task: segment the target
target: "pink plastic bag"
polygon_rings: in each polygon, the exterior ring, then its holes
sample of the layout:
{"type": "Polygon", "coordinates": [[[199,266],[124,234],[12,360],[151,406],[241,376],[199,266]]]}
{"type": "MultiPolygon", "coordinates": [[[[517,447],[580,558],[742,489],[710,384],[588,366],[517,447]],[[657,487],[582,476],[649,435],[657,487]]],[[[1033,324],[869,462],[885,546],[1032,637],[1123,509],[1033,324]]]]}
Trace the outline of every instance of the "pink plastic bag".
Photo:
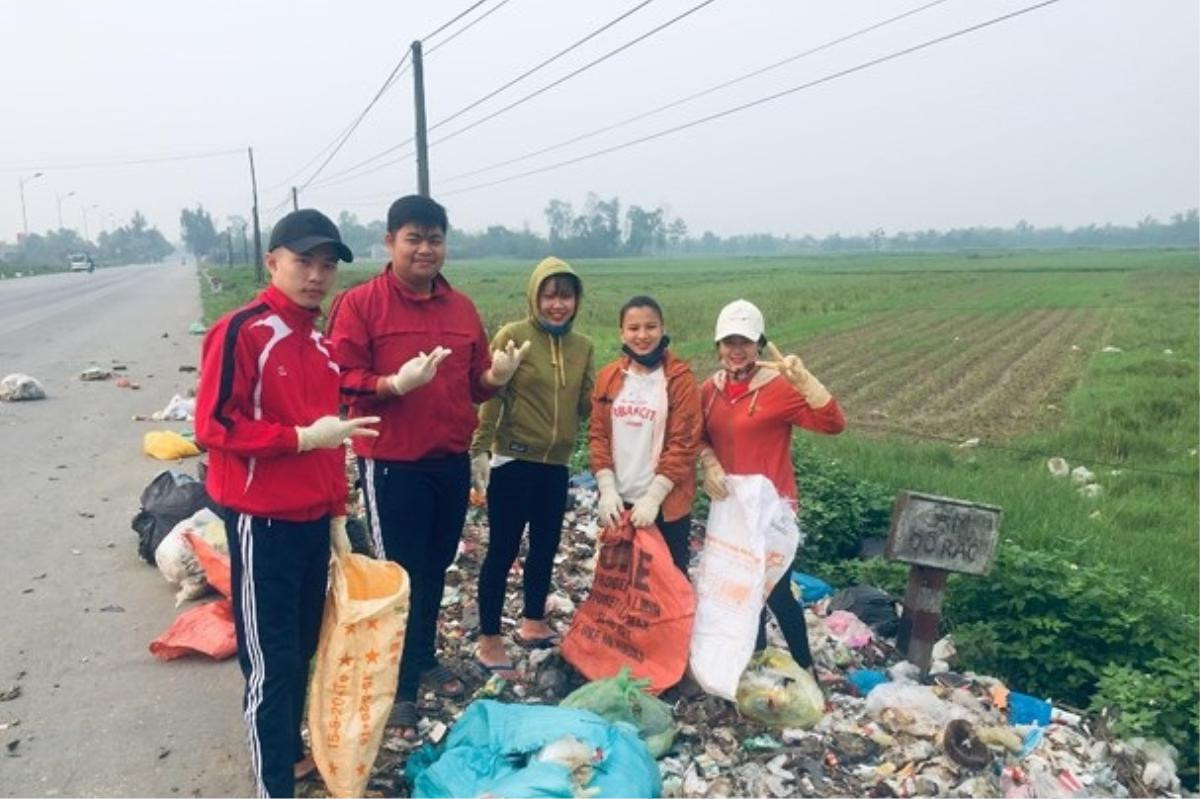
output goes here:
{"type": "Polygon", "coordinates": [[[862,648],[871,642],[873,636],[870,628],[851,612],[843,610],[838,610],[829,614],[824,623],[829,632],[846,646],[852,649],[862,648]]]}

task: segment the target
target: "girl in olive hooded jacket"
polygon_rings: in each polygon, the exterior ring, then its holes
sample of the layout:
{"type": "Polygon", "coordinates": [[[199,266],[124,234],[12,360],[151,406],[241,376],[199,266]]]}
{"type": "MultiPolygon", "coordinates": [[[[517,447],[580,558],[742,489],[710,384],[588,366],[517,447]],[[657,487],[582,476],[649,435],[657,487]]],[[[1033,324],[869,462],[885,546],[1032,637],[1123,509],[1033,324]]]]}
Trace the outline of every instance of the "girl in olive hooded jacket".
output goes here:
{"type": "Polygon", "coordinates": [[[499,631],[507,576],[518,553],[522,532],[528,523],[530,541],[524,565],[524,617],[514,639],[525,648],[557,645],[557,633],[545,622],[545,606],[567,498],[568,464],[581,422],[590,412],[590,397],[594,376],[592,340],[572,330],[582,293],[582,283],[568,264],[556,258],[546,258],[535,267],[528,283],[528,318],[504,325],[493,338],[492,346],[502,348],[510,341],[532,343],[511,381],[479,409],[479,423],[471,447],[473,484],[477,491],[486,491],[489,526],[489,548],[480,572],[478,595],[480,622],[478,661],[491,671],[509,676],[513,668],[499,631]]]}

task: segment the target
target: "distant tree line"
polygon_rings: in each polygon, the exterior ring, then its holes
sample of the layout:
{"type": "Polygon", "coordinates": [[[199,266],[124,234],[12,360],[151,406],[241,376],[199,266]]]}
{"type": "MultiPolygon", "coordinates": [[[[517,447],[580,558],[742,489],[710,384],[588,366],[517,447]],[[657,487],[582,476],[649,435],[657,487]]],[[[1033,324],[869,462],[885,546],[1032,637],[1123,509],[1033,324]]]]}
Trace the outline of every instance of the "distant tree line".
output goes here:
{"type": "MultiPolygon", "coordinates": [[[[1092,225],[1070,229],[1060,227],[1036,228],[1023,219],[1010,228],[980,227],[900,232],[889,235],[880,227],[859,235],[781,236],[764,233],[740,234],[722,237],[709,230],[691,237],[687,223],[662,207],[647,209],[635,204],[624,207],[617,196],[606,200],[590,192],[579,210],[569,201],[552,198],[543,210],[549,235],[494,224],[481,231],[451,230],[451,246],[454,258],[504,257],[535,260],[550,253],[567,258],[599,258],[662,255],[768,255],[879,252],[899,253],[1001,249],[1045,249],[1091,247],[1200,247],[1200,222],[1196,208],[1174,215],[1165,223],[1148,216],[1134,226],[1092,225]]],[[[241,262],[239,246],[246,246],[246,221],[233,216],[225,230],[218,230],[207,213],[199,207],[193,211],[185,209],[182,216],[183,240],[189,250],[217,264],[225,261],[232,246],[234,262],[241,262]]],[[[383,221],[360,222],[356,215],[343,210],[337,220],[343,239],[361,260],[384,260],[387,256],[382,244],[387,230],[383,221]]],[[[264,242],[271,230],[263,229],[264,242]]]]}
{"type": "Polygon", "coordinates": [[[25,268],[66,268],[70,254],[87,253],[101,266],[156,262],[173,252],[174,248],[157,228],[149,226],[141,211],[135,211],[129,223],[110,231],[101,232],[96,242],[85,241],[76,230],[64,228],[48,231],[44,235],[35,233],[21,237],[17,244],[11,246],[0,241],[0,262],[7,266],[25,268]]]}

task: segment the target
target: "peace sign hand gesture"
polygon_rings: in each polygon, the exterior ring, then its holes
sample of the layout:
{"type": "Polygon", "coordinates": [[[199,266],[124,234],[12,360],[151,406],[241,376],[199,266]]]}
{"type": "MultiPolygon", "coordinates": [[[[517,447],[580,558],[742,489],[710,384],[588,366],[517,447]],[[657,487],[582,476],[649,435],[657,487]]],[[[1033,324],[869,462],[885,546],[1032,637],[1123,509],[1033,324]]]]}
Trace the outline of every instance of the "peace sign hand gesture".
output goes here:
{"type": "Polygon", "coordinates": [[[810,406],[814,408],[821,408],[831,400],[831,394],[808,370],[798,355],[792,354],[784,355],[773,342],[768,341],[766,346],[773,360],[767,361],[759,361],[760,365],[776,369],[803,395],[810,406]]]}

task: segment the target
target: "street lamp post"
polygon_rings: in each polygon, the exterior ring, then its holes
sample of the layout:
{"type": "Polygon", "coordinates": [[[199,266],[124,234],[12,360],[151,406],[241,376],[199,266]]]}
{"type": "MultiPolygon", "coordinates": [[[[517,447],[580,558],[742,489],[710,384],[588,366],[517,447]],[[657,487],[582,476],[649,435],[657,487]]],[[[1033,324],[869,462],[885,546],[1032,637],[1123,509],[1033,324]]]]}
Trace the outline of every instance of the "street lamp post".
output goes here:
{"type": "Polygon", "coordinates": [[[24,192],[24,185],[28,182],[42,176],[44,172],[37,172],[27,178],[18,177],[19,185],[19,190],[22,208],[23,230],[23,235],[27,238],[29,234],[26,208],[24,192]]]}
{"type": "Polygon", "coordinates": [[[57,205],[58,225],[59,230],[63,230],[62,207],[62,200],[75,196],[76,192],[72,191],[66,194],[62,195],[56,194],[57,205]]]}

